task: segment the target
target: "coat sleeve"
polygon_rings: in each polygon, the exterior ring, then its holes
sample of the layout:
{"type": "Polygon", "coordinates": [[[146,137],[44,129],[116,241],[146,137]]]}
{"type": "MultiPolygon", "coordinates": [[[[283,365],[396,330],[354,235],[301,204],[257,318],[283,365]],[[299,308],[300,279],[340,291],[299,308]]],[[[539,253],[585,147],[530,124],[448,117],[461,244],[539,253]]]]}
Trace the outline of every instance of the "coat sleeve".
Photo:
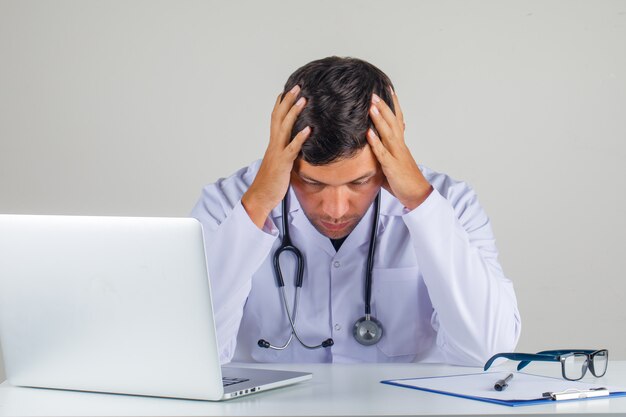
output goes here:
{"type": "Polygon", "coordinates": [[[465,365],[483,365],[489,357],[498,352],[513,351],[518,341],[521,329],[521,320],[512,283],[504,274],[497,258],[498,254],[490,222],[478,201],[475,192],[465,183],[452,181],[448,178],[442,183],[433,183],[435,189],[422,205],[404,215],[403,219],[409,230],[416,255],[434,310],[431,322],[437,333],[437,343],[446,363],[465,365]]]}
{"type": "Polygon", "coordinates": [[[254,177],[256,170],[250,168],[244,169],[232,176],[205,187],[199,200],[190,214],[201,222],[203,229],[218,342],[221,363],[229,363],[235,352],[237,335],[243,314],[243,309],[251,288],[251,279],[270,252],[278,231],[269,217],[262,231],[251,220],[241,203],[241,198],[254,177]]]}

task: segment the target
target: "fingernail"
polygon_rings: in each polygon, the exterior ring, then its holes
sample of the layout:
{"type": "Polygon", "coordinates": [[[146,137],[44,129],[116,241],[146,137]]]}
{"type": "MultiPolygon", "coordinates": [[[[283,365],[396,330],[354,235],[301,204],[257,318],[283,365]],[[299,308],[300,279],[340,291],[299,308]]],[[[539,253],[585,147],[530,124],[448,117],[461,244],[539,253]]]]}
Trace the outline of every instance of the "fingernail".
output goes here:
{"type": "Polygon", "coordinates": [[[304,97],[300,97],[300,99],[296,102],[296,106],[300,107],[301,106],[304,104],[305,100],[305,98],[304,97]]]}
{"type": "Polygon", "coordinates": [[[291,94],[296,95],[297,95],[300,90],[300,87],[297,85],[293,87],[290,91],[291,94]]]}
{"type": "Polygon", "coordinates": [[[371,139],[375,139],[376,136],[375,135],[374,131],[370,128],[367,133],[368,135],[371,139]]]}
{"type": "Polygon", "coordinates": [[[301,132],[304,134],[308,134],[311,130],[312,129],[308,126],[304,128],[301,132]]]}
{"type": "Polygon", "coordinates": [[[393,86],[389,86],[389,89],[392,95],[395,95],[395,93],[392,87],[393,86]]]}
{"type": "Polygon", "coordinates": [[[375,94],[373,94],[372,97],[372,101],[375,103],[379,103],[380,101],[380,97],[375,94]]]}
{"type": "Polygon", "coordinates": [[[376,106],[371,106],[371,110],[374,114],[378,115],[379,113],[379,111],[376,106]]]}

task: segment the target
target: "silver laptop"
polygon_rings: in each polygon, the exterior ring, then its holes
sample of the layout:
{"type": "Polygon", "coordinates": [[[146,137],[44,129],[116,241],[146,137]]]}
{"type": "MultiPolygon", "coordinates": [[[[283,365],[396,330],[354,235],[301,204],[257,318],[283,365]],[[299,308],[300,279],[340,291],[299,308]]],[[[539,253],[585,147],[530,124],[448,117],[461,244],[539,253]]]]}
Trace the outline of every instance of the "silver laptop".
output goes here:
{"type": "Polygon", "coordinates": [[[228,399],[310,379],[311,373],[220,367],[201,225],[197,220],[189,218],[147,218],[11,215],[0,215],[0,341],[8,380],[12,385],[205,400],[228,399]]]}

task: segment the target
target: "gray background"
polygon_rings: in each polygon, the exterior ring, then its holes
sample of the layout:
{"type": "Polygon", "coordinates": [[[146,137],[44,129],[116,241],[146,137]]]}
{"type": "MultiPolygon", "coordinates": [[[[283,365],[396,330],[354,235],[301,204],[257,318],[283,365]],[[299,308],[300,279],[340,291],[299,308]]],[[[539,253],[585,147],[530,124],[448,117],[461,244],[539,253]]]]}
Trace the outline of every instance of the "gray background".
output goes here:
{"type": "Polygon", "coordinates": [[[0,213],[28,213],[187,216],[203,186],[262,156],[268,139],[269,116],[275,99],[291,71],[312,60],[331,55],[361,57],[384,69],[395,84],[407,122],[406,138],[418,162],[473,184],[494,225],[504,271],[514,282],[523,318],[523,332],[518,351],[574,347],[609,348],[613,358],[626,359],[624,291],[625,249],[624,190],[626,146],[626,2],[622,1],[477,1],[209,1],[205,2],[121,1],[0,1],[0,213]]]}

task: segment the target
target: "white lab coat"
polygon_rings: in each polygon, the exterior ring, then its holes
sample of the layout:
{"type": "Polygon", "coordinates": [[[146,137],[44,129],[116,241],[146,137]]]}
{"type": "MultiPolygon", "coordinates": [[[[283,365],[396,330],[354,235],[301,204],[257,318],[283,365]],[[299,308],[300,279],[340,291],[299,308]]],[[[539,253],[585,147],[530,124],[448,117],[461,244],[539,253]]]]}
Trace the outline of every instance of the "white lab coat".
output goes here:
{"type": "MultiPolygon", "coordinates": [[[[278,351],[257,347],[257,341],[262,338],[275,345],[282,345],[290,335],[290,328],[273,272],[272,255],[280,244],[281,210],[279,204],[270,214],[262,231],[254,225],[239,200],[252,182],[260,165],[258,161],[230,176],[206,187],[191,214],[203,224],[221,361],[300,362],[442,362],[465,365],[482,365],[494,353],[513,351],[520,335],[521,321],[512,282],[505,277],[497,259],[497,251],[489,219],[479,204],[475,193],[467,184],[420,166],[423,173],[435,190],[417,209],[410,211],[383,189],[373,273],[372,313],[384,326],[384,336],[377,345],[366,347],[357,343],[352,334],[354,322],[364,315],[364,278],[373,211],[371,207],[337,252],[328,238],[320,234],[307,219],[294,193],[290,190],[289,224],[292,241],[305,256],[305,271],[296,324],[300,336],[307,344],[318,344],[332,336],[334,347],[306,350],[294,339],[287,350],[278,351]]],[[[289,303],[293,304],[295,261],[289,253],[280,257],[289,303]]]]}

